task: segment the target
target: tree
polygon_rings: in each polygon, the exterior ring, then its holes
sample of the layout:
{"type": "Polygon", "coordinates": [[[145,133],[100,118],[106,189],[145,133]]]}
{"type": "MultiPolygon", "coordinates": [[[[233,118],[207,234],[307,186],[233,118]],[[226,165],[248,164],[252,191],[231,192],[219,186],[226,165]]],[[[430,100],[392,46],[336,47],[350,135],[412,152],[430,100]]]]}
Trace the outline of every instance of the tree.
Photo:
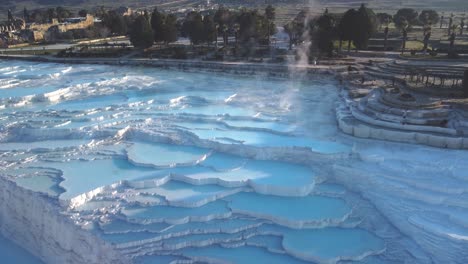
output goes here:
{"type": "Polygon", "coordinates": [[[302,36],[304,29],[304,22],[298,22],[295,18],[294,20],[285,25],[284,28],[285,32],[288,34],[289,38],[289,49],[291,50],[293,45],[297,45],[299,41],[302,36]]]}
{"type": "Polygon", "coordinates": [[[141,15],[136,18],[131,27],[130,36],[130,40],[132,44],[135,48],[143,49],[148,48],[152,46],[154,41],[153,31],[152,30],[149,22],[144,15],[141,15]]]}
{"type": "Polygon", "coordinates": [[[270,21],[274,21],[276,17],[276,13],[275,9],[272,5],[268,5],[265,10],[265,14],[266,18],[270,21]]]}
{"type": "Polygon", "coordinates": [[[25,22],[28,23],[30,22],[30,17],[29,12],[25,6],[23,12],[23,17],[25,22]]]}
{"type": "Polygon", "coordinates": [[[440,20],[439,14],[436,11],[432,10],[423,10],[419,15],[419,20],[422,24],[423,25],[430,25],[430,26],[438,24],[440,20]]]}
{"type": "Polygon", "coordinates": [[[275,34],[276,32],[276,27],[274,23],[274,22],[276,15],[275,9],[273,6],[269,5],[268,5],[265,10],[265,17],[267,20],[267,28],[268,28],[267,32],[268,36],[267,35],[268,43],[270,43],[270,36],[275,34]]]}
{"type": "Polygon", "coordinates": [[[252,38],[257,39],[257,28],[258,24],[257,21],[257,17],[258,15],[256,10],[252,11],[242,10],[238,18],[239,26],[240,24],[239,35],[239,40],[244,43],[251,39],[252,38]]]}
{"type": "Polygon", "coordinates": [[[357,49],[366,49],[368,45],[368,42],[373,33],[375,33],[377,26],[375,13],[370,9],[368,7],[367,9],[363,3],[360,8],[357,12],[356,19],[356,28],[359,29],[354,32],[354,37],[353,41],[357,49]]]}
{"type": "Polygon", "coordinates": [[[427,50],[429,41],[431,36],[432,26],[438,23],[440,18],[437,12],[433,10],[424,10],[420,13],[419,18],[420,21],[423,25],[424,31],[423,35],[424,35],[423,41],[424,45],[423,50],[425,53],[427,50]]]}
{"type": "Polygon", "coordinates": [[[208,15],[203,18],[203,42],[211,43],[216,40],[216,34],[217,29],[212,16],[210,15],[208,15]]]}
{"type": "Polygon", "coordinates": [[[145,17],[147,21],[151,21],[149,20],[151,19],[149,13],[147,9],[146,8],[143,12],[143,16],[145,17]]]}
{"type": "Polygon", "coordinates": [[[402,33],[402,49],[401,53],[403,54],[405,51],[406,47],[407,35],[409,26],[408,22],[404,19],[403,18],[399,27],[402,33]]]}
{"type": "Polygon", "coordinates": [[[382,28],[382,26],[383,26],[387,27],[393,20],[393,16],[387,13],[377,13],[376,16],[379,23],[379,27],[382,28]]]}
{"type": "Polygon", "coordinates": [[[164,42],[167,43],[171,43],[177,41],[178,35],[177,22],[177,18],[174,14],[170,14],[166,16],[164,27],[164,42]]]}
{"type": "Polygon", "coordinates": [[[44,13],[39,10],[33,10],[30,16],[30,22],[40,23],[45,22],[47,21],[46,16],[45,16],[42,14],[44,13]]]}
{"type": "Polygon", "coordinates": [[[71,17],[72,14],[71,11],[68,10],[60,6],[56,8],[55,12],[56,14],[56,18],[61,22],[65,21],[63,20],[70,17],[71,17]]]}
{"type": "Polygon", "coordinates": [[[240,29],[240,27],[239,23],[235,23],[233,26],[233,29],[235,33],[235,44],[237,50],[238,40],[238,33],[240,29]]]}
{"type": "Polygon", "coordinates": [[[384,49],[386,52],[387,48],[388,40],[389,28],[389,24],[392,22],[393,18],[390,14],[384,13],[379,13],[376,15],[379,22],[379,25],[381,29],[383,25],[384,27],[384,49]]]}
{"type": "Polygon", "coordinates": [[[424,44],[423,51],[426,52],[427,50],[427,48],[429,44],[429,40],[431,37],[431,28],[425,28],[424,31],[424,42],[423,40],[424,44]]]}
{"type": "Polygon", "coordinates": [[[239,24],[239,31],[238,35],[241,42],[245,43],[249,42],[268,41],[269,35],[271,34],[271,30],[269,33],[269,22],[266,16],[259,14],[257,10],[241,10],[237,20],[239,24]]]}
{"type": "Polygon", "coordinates": [[[404,26],[408,29],[412,27],[410,26],[416,25],[418,21],[418,12],[413,9],[409,8],[405,8],[398,10],[393,19],[394,22],[396,27],[401,30],[404,26]]]}
{"type": "Polygon", "coordinates": [[[165,18],[164,14],[160,13],[157,8],[155,8],[152,13],[151,18],[151,26],[154,34],[154,38],[155,42],[160,42],[164,41],[165,29],[165,25],[164,27],[165,22],[165,18]]]}
{"type": "Polygon", "coordinates": [[[128,24],[131,24],[131,22],[127,23],[127,22],[124,17],[118,14],[114,11],[109,11],[103,15],[102,19],[105,26],[108,27],[112,34],[113,33],[119,35],[126,35],[128,32],[128,24]]]}
{"type": "Polygon", "coordinates": [[[445,12],[442,12],[440,20],[440,29],[442,29],[443,24],[444,20],[444,16],[445,12]]]}
{"type": "Polygon", "coordinates": [[[53,8],[49,8],[47,11],[48,20],[51,21],[55,18],[57,18],[57,14],[55,9],[53,8]]]}
{"type": "Polygon", "coordinates": [[[8,22],[13,22],[14,20],[12,13],[10,9],[8,9],[8,22]]]}
{"type": "Polygon", "coordinates": [[[186,17],[183,25],[183,29],[185,33],[189,38],[192,43],[196,45],[202,43],[204,40],[204,28],[203,19],[200,13],[198,12],[193,11],[188,13],[186,17]]]}
{"type": "Polygon", "coordinates": [[[224,7],[220,7],[215,13],[214,17],[213,18],[214,22],[218,25],[218,33],[222,33],[223,38],[224,46],[228,46],[228,38],[229,28],[234,25],[233,24],[234,20],[234,16],[232,12],[224,7]]]}
{"type": "Polygon", "coordinates": [[[453,20],[454,14],[452,13],[449,19],[448,32],[448,36],[451,36],[452,32],[453,20]]]}
{"type": "Polygon", "coordinates": [[[326,53],[330,58],[333,54],[333,42],[335,38],[335,20],[333,16],[332,16],[326,11],[323,15],[319,17],[316,23],[318,28],[317,37],[317,42],[318,40],[317,46],[320,51],[326,53]]]}
{"type": "Polygon", "coordinates": [[[358,12],[354,9],[349,9],[343,16],[338,25],[338,33],[340,40],[340,48],[341,46],[341,41],[348,41],[348,52],[350,52],[351,46],[351,44],[355,37],[356,33],[357,29],[358,30],[357,26],[358,12]]]}
{"type": "Polygon", "coordinates": [[[80,17],[86,17],[88,13],[88,11],[84,9],[83,9],[79,11],[78,14],[80,17]]]}
{"type": "Polygon", "coordinates": [[[452,54],[454,51],[454,47],[456,36],[457,35],[453,32],[450,36],[449,41],[450,41],[449,48],[449,57],[451,52],[452,54]]]}

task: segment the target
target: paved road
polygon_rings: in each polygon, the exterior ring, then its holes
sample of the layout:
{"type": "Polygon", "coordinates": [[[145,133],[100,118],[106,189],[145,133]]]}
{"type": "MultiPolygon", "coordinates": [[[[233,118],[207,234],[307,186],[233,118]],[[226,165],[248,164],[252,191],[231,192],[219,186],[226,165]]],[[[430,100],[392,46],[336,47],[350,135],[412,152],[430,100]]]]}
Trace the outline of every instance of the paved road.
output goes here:
{"type": "Polygon", "coordinates": [[[0,49],[0,52],[11,51],[29,51],[48,50],[53,50],[66,49],[74,46],[78,44],[73,44],[61,43],[59,44],[54,44],[40,45],[28,46],[20,48],[14,48],[4,49],[0,49]]]}

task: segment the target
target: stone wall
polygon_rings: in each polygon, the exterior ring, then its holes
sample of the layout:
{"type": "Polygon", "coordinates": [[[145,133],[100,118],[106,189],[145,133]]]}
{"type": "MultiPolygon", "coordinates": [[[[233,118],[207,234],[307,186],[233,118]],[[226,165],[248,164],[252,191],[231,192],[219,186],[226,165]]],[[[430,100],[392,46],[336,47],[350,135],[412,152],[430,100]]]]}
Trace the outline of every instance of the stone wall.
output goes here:
{"type": "Polygon", "coordinates": [[[81,29],[87,28],[94,25],[94,17],[88,14],[86,17],[86,19],[80,22],[76,23],[69,23],[59,24],[59,29],[61,32],[65,32],[70,30],[81,29]]]}
{"type": "Polygon", "coordinates": [[[70,30],[80,29],[84,29],[94,25],[94,17],[88,14],[84,20],[80,22],[74,23],[59,23],[55,18],[51,23],[37,24],[32,24],[28,26],[28,30],[30,33],[32,41],[40,41],[44,39],[45,33],[51,29],[51,28],[56,27],[59,32],[66,32],[70,30]]]}

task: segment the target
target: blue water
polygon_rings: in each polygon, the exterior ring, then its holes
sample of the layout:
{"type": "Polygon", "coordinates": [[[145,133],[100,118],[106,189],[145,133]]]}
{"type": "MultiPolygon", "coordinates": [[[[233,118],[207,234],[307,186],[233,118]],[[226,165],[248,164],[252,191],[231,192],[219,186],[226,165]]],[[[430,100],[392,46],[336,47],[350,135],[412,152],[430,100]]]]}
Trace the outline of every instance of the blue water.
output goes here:
{"type": "MultiPolygon", "coordinates": [[[[330,78],[311,83],[292,80],[272,80],[259,77],[219,76],[209,73],[187,73],[161,69],[81,65],[40,64],[21,62],[8,63],[0,60],[0,85],[10,86],[0,90],[0,174],[8,175],[23,187],[58,198],[65,204],[66,215],[73,215],[75,222],[116,246],[123,254],[139,263],[167,263],[178,260],[200,260],[210,258],[239,263],[306,263],[320,258],[330,262],[341,257],[359,261],[368,254],[376,254],[375,258],[380,261],[386,244],[373,228],[387,225],[370,219],[363,227],[353,227],[368,217],[360,212],[344,186],[326,182],[332,161],[352,153],[353,145],[339,137],[334,117],[320,112],[331,113],[338,95],[330,78]],[[304,155],[323,159],[306,161],[304,155]],[[29,95],[39,95],[33,100],[29,95]]],[[[36,263],[26,260],[14,263],[36,263]]]]}

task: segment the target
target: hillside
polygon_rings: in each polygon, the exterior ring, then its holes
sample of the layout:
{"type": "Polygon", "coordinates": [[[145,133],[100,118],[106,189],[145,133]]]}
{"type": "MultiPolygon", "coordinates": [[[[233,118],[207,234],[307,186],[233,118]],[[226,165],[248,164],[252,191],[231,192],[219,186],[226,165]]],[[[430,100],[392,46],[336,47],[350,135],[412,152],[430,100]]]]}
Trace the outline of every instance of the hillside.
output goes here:
{"type": "Polygon", "coordinates": [[[128,6],[135,9],[142,8],[146,8],[151,9],[156,6],[167,9],[196,6],[201,3],[205,3],[207,1],[199,0],[98,0],[100,1],[94,0],[6,0],[5,4],[0,5],[0,20],[6,19],[7,10],[11,9],[15,15],[20,16],[24,7],[30,10],[41,8],[47,8],[61,6],[76,12],[82,9],[86,9],[90,10],[101,5],[107,8],[116,8],[122,6],[128,6]]]}
{"type": "MultiPolygon", "coordinates": [[[[370,7],[379,12],[391,12],[398,8],[408,7],[420,10],[429,8],[434,9],[440,12],[464,12],[468,7],[468,2],[465,0],[211,0],[211,3],[234,7],[243,6],[263,8],[267,4],[272,4],[276,6],[280,20],[285,20],[294,15],[305,6],[309,6],[319,14],[326,6],[335,12],[347,9],[351,7],[358,7],[361,3],[365,3],[370,7]]],[[[207,0],[99,0],[101,1],[93,0],[5,0],[5,4],[0,5],[0,20],[6,19],[7,10],[11,9],[15,14],[20,15],[25,6],[30,10],[40,8],[63,6],[74,11],[78,11],[81,9],[91,9],[98,6],[103,6],[108,8],[112,8],[122,6],[128,6],[135,9],[142,8],[152,9],[155,5],[164,9],[188,8],[202,4],[206,4],[207,0]]]]}

